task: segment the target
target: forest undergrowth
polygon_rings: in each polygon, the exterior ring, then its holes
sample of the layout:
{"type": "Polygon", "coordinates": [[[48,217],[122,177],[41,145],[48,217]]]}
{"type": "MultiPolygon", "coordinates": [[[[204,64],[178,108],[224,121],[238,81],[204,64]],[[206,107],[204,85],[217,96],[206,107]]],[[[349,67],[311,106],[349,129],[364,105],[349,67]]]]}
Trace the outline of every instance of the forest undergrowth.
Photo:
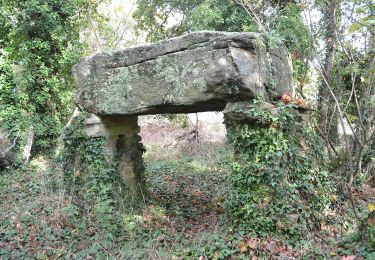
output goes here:
{"type": "MultiPolygon", "coordinates": [[[[40,157],[32,160],[29,167],[15,171],[11,169],[0,175],[0,187],[3,191],[0,195],[0,259],[95,259],[99,258],[120,259],[281,259],[324,259],[370,259],[375,256],[366,251],[366,246],[358,242],[358,234],[348,206],[343,206],[334,211],[326,212],[327,223],[319,230],[308,235],[296,243],[281,240],[275,237],[257,237],[254,233],[235,229],[225,213],[225,200],[229,192],[228,179],[231,169],[231,148],[225,143],[195,142],[184,142],[169,148],[162,144],[153,144],[145,155],[147,187],[148,193],[143,205],[138,209],[130,209],[120,212],[114,212],[98,222],[97,212],[88,206],[83,214],[74,204],[72,198],[62,184],[62,174],[52,160],[40,157]]],[[[357,200],[365,200],[373,194],[374,189],[368,188],[354,194],[357,200]]]]}

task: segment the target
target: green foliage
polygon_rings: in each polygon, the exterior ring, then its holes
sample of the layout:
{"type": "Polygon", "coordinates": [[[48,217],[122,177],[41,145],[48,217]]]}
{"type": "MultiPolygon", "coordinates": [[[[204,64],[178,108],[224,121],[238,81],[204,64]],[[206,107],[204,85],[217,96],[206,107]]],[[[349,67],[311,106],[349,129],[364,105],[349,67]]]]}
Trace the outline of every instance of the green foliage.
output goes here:
{"type": "Polygon", "coordinates": [[[187,114],[166,114],[165,117],[171,121],[173,125],[176,125],[178,127],[187,128],[189,125],[189,118],[187,114]]]}
{"type": "Polygon", "coordinates": [[[21,127],[22,112],[22,108],[21,106],[23,98],[22,94],[18,93],[17,94],[18,90],[16,85],[14,72],[12,68],[12,64],[4,53],[0,53],[0,102],[1,106],[0,113],[0,119],[2,128],[8,132],[12,133],[11,137],[16,138],[17,132],[21,130],[20,125],[21,127]]]}
{"type": "Polygon", "coordinates": [[[176,1],[154,0],[156,1],[137,0],[137,9],[134,15],[138,22],[138,29],[147,32],[147,39],[153,41],[181,35],[189,31],[205,30],[222,31],[258,31],[258,28],[252,20],[240,6],[229,0],[219,1],[221,0],[205,0],[185,1],[187,0],[176,1]]]}
{"type": "Polygon", "coordinates": [[[24,103],[25,97],[19,90],[16,83],[16,76],[11,63],[6,53],[0,51],[0,127],[0,131],[8,137],[11,142],[15,141],[15,145],[16,144],[10,152],[15,160],[14,162],[18,164],[20,159],[17,153],[12,151],[19,149],[23,140],[25,139],[26,135],[23,130],[28,127],[28,121],[24,117],[24,113],[22,107],[24,103]]]}
{"type": "Polygon", "coordinates": [[[105,142],[104,138],[85,138],[81,139],[70,140],[65,143],[65,154],[61,157],[63,161],[64,182],[68,191],[74,194],[74,201],[79,210],[90,208],[94,211],[100,228],[104,228],[109,229],[114,228],[111,232],[115,231],[116,227],[111,221],[117,222],[116,217],[118,217],[118,203],[122,202],[122,199],[126,200],[126,198],[122,198],[121,186],[121,182],[115,171],[116,167],[106,162],[106,158],[103,151],[105,142]],[[70,166],[77,166],[73,168],[70,166]]]}
{"type": "MultiPolygon", "coordinates": [[[[212,220],[206,216],[223,212],[222,206],[224,199],[229,192],[228,180],[230,171],[230,152],[218,150],[221,161],[209,160],[200,154],[173,160],[154,160],[148,163],[146,175],[147,185],[150,195],[150,203],[156,205],[162,206],[168,215],[174,215],[180,220],[176,224],[180,229],[189,228],[193,225],[209,225],[212,220]]],[[[223,149],[227,146],[222,146],[217,149],[223,149]]],[[[208,142],[205,146],[211,145],[208,142]]]]}
{"type": "MultiPolygon", "coordinates": [[[[265,260],[277,255],[285,255],[297,258],[304,258],[322,259],[339,258],[343,255],[357,254],[369,259],[374,254],[369,253],[363,244],[357,242],[359,237],[348,238],[348,231],[353,230],[353,226],[346,224],[342,226],[335,224],[318,233],[308,232],[292,247],[288,240],[282,240],[274,237],[260,238],[252,231],[240,231],[227,226],[227,221],[216,222],[218,217],[225,216],[225,212],[217,212],[213,207],[221,208],[219,204],[225,199],[231,187],[227,183],[230,172],[231,149],[225,145],[221,147],[214,147],[214,151],[220,151],[220,156],[213,152],[207,153],[186,154],[179,159],[151,160],[148,164],[148,183],[153,199],[140,211],[127,210],[110,212],[106,203],[99,202],[111,193],[104,192],[104,197],[90,193],[86,198],[96,198],[91,204],[82,200],[85,196],[82,189],[80,199],[63,182],[64,172],[52,162],[39,158],[32,160],[28,169],[2,172],[0,179],[0,258],[7,259],[87,258],[91,257],[101,259],[117,257],[121,259],[129,259],[138,258],[142,259],[165,258],[197,259],[201,257],[212,259],[248,259],[255,256],[265,260]],[[247,246],[251,239],[258,241],[251,247],[247,246]],[[192,199],[196,199],[198,204],[193,205],[192,199]],[[199,189],[203,194],[197,193],[195,189],[199,189]],[[96,209],[101,204],[102,210],[96,209]],[[213,154],[218,156],[212,160],[213,154]]],[[[87,140],[85,149],[99,149],[101,140],[87,140]]],[[[93,151],[90,156],[96,153],[95,158],[101,159],[101,154],[93,151]]],[[[170,148],[178,151],[167,151],[178,155],[179,148],[170,148]]],[[[82,156],[74,149],[73,154],[82,156]]],[[[335,216],[341,221],[342,215],[335,216]]],[[[97,176],[96,179],[108,178],[97,176]]],[[[202,148],[207,149],[207,143],[202,148]]],[[[160,156],[160,152],[153,156],[160,156]]],[[[67,154],[62,158],[69,158],[67,154]]]]}
{"type": "Polygon", "coordinates": [[[251,18],[245,11],[242,7],[236,4],[230,0],[204,0],[192,13],[191,19],[192,21],[192,30],[195,31],[201,30],[224,31],[230,31],[234,32],[239,31],[243,31],[258,32],[259,29],[251,18]]]}
{"type": "Polygon", "coordinates": [[[83,209],[78,207],[75,200],[65,189],[61,182],[61,176],[55,167],[47,170],[47,163],[42,159],[32,160],[30,169],[8,172],[0,176],[0,189],[5,192],[0,195],[0,259],[30,259],[67,258],[71,257],[81,259],[93,254],[100,259],[108,256],[107,252],[111,250],[125,239],[126,235],[125,231],[122,227],[122,217],[117,211],[105,215],[97,209],[97,205],[88,205],[83,209]],[[17,200],[17,207],[12,207],[17,200]]]}
{"type": "Polygon", "coordinates": [[[297,115],[292,105],[278,104],[279,111],[277,116],[271,114],[269,110],[256,108],[251,111],[255,117],[261,117],[263,123],[229,123],[228,132],[229,139],[233,143],[236,156],[231,177],[232,191],[227,203],[227,209],[235,224],[246,230],[252,230],[262,237],[270,233],[284,235],[295,238],[307,231],[319,228],[323,211],[329,206],[331,194],[334,190],[327,170],[324,166],[326,161],[323,147],[321,142],[310,126],[306,125],[297,115]]]}
{"type": "Polygon", "coordinates": [[[55,141],[59,134],[72,109],[72,98],[74,85],[71,74],[71,67],[79,58],[85,50],[84,45],[80,43],[80,30],[88,23],[88,13],[94,13],[99,1],[86,0],[82,1],[78,0],[59,1],[55,0],[31,0],[21,1],[3,0],[0,9],[1,29],[3,33],[0,37],[0,47],[2,52],[7,64],[7,76],[2,76],[1,85],[0,116],[4,118],[6,124],[16,129],[27,131],[29,127],[33,126],[35,134],[33,152],[37,154],[49,154],[54,147],[55,141]]]}
{"type": "MultiPolygon", "coordinates": [[[[243,7],[234,1],[230,0],[217,0],[177,1],[155,0],[156,1],[137,0],[138,5],[134,16],[138,22],[138,29],[147,32],[147,39],[153,41],[181,35],[190,31],[208,30],[217,31],[238,31],[259,32],[261,31],[254,19],[243,7]]],[[[250,3],[253,7],[267,31],[264,31],[271,37],[276,38],[284,42],[293,56],[293,63],[295,80],[300,81],[306,81],[306,77],[308,70],[308,65],[306,59],[311,56],[310,43],[311,39],[308,28],[305,24],[301,15],[302,7],[293,1],[276,1],[262,0],[255,3],[250,3]]]]}
{"type": "Polygon", "coordinates": [[[308,28],[305,24],[301,15],[302,10],[298,5],[294,4],[288,4],[279,14],[276,18],[273,25],[272,34],[280,40],[284,42],[292,55],[293,67],[293,73],[294,79],[299,82],[302,80],[306,81],[306,76],[308,69],[308,65],[305,60],[311,56],[311,52],[310,33],[308,28]]]}
{"type": "Polygon", "coordinates": [[[90,206],[96,210],[102,220],[106,223],[107,216],[112,214],[115,211],[125,206],[133,207],[137,205],[136,200],[131,197],[124,182],[121,179],[117,170],[117,159],[111,160],[105,152],[106,137],[88,137],[83,132],[85,119],[85,115],[80,115],[75,121],[65,132],[68,137],[64,142],[64,146],[61,153],[58,157],[64,176],[64,182],[68,190],[74,194],[78,205],[82,208],[90,206]]]}
{"type": "Polygon", "coordinates": [[[154,41],[181,34],[189,30],[190,25],[189,24],[189,17],[192,11],[204,1],[202,0],[178,0],[174,1],[156,0],[137,0],[137,8],[133,16],[138,20],[138,27],[141,31],[148,31],[147,40],[154,41]],[[175,22],[175,14],[177,17],[182,15],[182,21],[172,26],[170,24],[175,22]]]}

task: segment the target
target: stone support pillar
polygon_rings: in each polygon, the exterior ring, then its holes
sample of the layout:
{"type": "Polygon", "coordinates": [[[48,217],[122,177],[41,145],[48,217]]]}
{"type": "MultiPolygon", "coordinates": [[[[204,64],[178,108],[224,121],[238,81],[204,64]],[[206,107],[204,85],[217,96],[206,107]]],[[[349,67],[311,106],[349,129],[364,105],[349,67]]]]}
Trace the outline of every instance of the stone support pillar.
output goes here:
{"type": "Polygon", "coordinates": [[[137,116],[117,117],[112,117],[100,118],[92,114],[87,120],[87,123],[85,129],[86,135],[93,137],[100,136],[105,136],[107,141],[105,147],[108,162],[116,162],[117,167],[116,171],[125,187],[129,188],[130,195],[135,196],[140,195],[140,189],[142,189],[144,185],[144,179],[143,175],[144,171],[144,167],[142,155],[144,151],[144,148],[139,135],[140,129],[137,122],[137,116]]]}

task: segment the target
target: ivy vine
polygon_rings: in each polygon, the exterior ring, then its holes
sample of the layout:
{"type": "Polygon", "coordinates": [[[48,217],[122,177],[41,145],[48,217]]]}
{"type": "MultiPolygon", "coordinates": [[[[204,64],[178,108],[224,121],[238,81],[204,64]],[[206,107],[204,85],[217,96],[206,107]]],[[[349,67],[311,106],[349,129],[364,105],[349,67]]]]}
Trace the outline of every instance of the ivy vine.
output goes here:
{"type": "Polygon", "coordinates": [[[255,101],[259,105],[249,109],[253,116],[263,120],[255,122],[227,122],[228,138],[234,146],[235,156],[231,178],[232,191],[226,205],[228,212],[236,226],[248,230],[254,231],[257,235],[264,236],[270,233],[296,237],[306,231],[315,229],[320,226],[324,209],[330,205],[330,195],[334,188],[328,176],[328,172],[325,166],[326,155],[323,151],[321,142],[313,132],[313,128],[301,119],[294,105],[285,105],[281,103],[276,105],[278,113],[274,113],[260,105],[261,101],[255,101]]]}

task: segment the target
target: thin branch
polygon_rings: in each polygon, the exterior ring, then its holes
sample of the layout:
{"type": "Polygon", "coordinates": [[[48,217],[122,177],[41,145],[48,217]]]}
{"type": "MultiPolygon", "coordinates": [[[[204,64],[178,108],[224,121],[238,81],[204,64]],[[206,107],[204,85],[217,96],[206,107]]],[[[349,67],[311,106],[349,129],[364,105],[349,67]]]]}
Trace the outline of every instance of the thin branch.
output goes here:
{"type": "Polygon", "coordinates": [[[348,156],[349,162],[349,167],[351,172],[353,170],[352,166],[353,167],[351,155],[349,148],[350,146],[348,139],[348,135],[345,128],[344,117],[344,115],[340,107],[340,105],[337,98],[327,80],[324,76],[324,74],[321,68],[315,65],[316,69],[320,72],[322,77],[325,82],[327,88],[337,107],[338,111],[339,118],[343,129],[344,138],[346,151],[348,156]]]}
{"type": "Polygon", "coordinates": [[[242,1],[244,0],[235,0],[236,3],[242,6],[249,16],[252,17],[257,24],[260,30],[265,34],[267,34],[267,30],[264,27],[260,19],[256,13],[252,8],[251,5],[247,5],[242,1]]]}
{"type": "Polygon", "coordinates": [[[360,145],[361,146],[363,147],[363,145],[356,132],[353,128],[352,124],[351,124],[347,115],[346,116],[346,112],[344,115],[346,119],[351,130],[351,131],[355,137],[355,138],[360,145]]]}
{"type": "Polygon", "coordinates": [[[315,124],[315,126],[322,138],[325,140],[327,148],[330,154],[330,147],[334,153],[335,153],[336,157],[340,157],[339,156],[335,148],[331,142],[326,135],[325,136],[322,130],[321,130],[317,124],[315,124]]]}
{"type": "Polygon", "coordinates": [[[123,39],[123,37],[128,30],[128,27],[125,26],[128,22],[128,20],[135,6],[135,2],[134,2],[127,16],[126,15],[126,19],[122,22],[119,23],[119,27],[121,24],[122,23],[124,26],[125,28],[118,39],[115,45],[114,44],[115,49],[118,45],[123,39]]]}
{"type": "Polygon", "coordinates": [[[100,52],[102,49],[100,42],[99,37],[97,34],[97,32],[94,24],[93,19],[91,15],[91,12],[89,12],[89,16],[90,22],[95,38],[97,45],[97,46],[99,49],[100,52]]]}

